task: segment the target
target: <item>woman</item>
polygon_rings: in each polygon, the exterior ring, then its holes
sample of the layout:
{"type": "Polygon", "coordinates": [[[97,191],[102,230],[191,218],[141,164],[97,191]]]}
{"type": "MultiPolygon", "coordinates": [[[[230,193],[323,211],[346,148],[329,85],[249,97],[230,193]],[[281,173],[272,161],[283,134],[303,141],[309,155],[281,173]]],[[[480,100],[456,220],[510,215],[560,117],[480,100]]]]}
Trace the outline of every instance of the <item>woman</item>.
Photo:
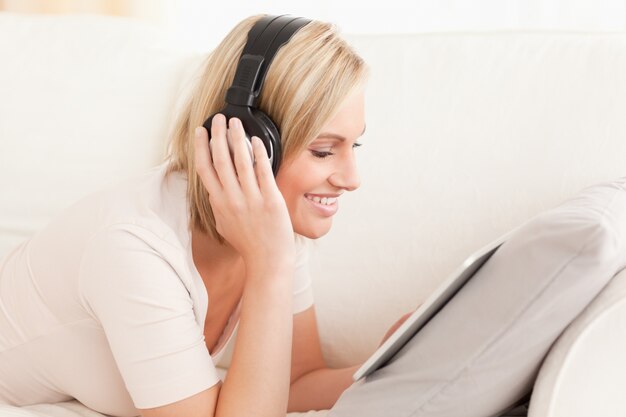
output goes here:
{"type": "Polygon", "coordinates": [[[252,139],[254,164],[249,157],[241,121],[218,114],[212,120],[210,148],[207,129],[200,127],[208,116],[220,111],[248,34],[259,17],[251,17],[238,24],[209,56],[193,93],[174,127],[168,159],[149,173],[83,199],[31,239],[14,250],[0,264],[0,387],[0,402],[19,405],[76,399],[98,412],[118,416],[189,416],[282,415],[285,411],[329,408],[350,383],[354,369],[326,370],[321,351],[305,262],[304,238],[316,239],[329,231],[340,194],[360,186],[353,149],[364,130],[364,99],[365,65],[328,24],[313,21],[301,28],[274,56],[258,104],[280,126],[283,150],[281,166],[275,178],[264,145],[252,139]],[[222,384],[214,366],[239,324],[228,378],[222,384]],[[227,142],[233,147],[233,164],[227,142]]]}

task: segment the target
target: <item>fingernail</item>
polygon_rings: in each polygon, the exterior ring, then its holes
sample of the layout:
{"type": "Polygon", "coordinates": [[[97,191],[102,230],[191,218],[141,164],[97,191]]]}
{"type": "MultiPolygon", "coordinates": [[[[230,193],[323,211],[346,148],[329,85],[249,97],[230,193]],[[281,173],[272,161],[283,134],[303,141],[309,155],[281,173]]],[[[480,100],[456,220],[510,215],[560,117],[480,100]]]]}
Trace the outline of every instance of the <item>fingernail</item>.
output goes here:
{"type": "Polygon", "coordinates": [[[200,127],[196,127],[195,130],[195,135],[196,137],[200,137],[201,136],[202,128],[200,127]]]}
{"type": "Polygon", "coordinates": [[[224,116],[218,113],[214,116],[213,117],[211,123],[212,126],[218,126],[223,123],[223,118],[224,116]]]}
{"type": "Polygon", "coordinates": [[[257,136],[253,136],[252,139],[252,144],[257,147],[262,145],[262,141],[257,136]]]}
{"type": "Polygon", "coordinates": [[[238,128],[240,127],[240,123],[238,119],[234,118],[232,118],[229,120],[230,128],[238,128]]]}

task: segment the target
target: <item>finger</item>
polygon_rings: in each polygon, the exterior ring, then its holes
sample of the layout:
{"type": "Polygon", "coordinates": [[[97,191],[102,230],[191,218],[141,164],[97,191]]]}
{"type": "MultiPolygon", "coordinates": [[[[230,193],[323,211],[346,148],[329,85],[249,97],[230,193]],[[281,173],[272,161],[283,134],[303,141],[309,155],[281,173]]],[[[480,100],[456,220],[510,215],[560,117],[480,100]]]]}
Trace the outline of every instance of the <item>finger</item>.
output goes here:
{"type": "Polygon", "coordinates": [[[211,157],[208,134],[207,130],[203,127],[197,127],[194,136],[194,151],[196,171],[205,187],[211,196],[221,191],[221,185],[211,162],[211,157]]]}
{"type": "Polygon", "coordinates": [[[268,192],[272,192],[277,189],[275,179],[272,170],[267,151],[263,143],[258,137],[254,136],[252,139],[253,149],[255,160],[254,166],[260,189],[262,194],[267,194],[268,192]]]}
{"type": "Polygon", "coordinates": [[[226,119],[223,114],[218,114],[213,117],[211,128],[211,137],[210,146],[213,165],[225,192],[229,194],[235,194],[240,193],[240,187],[236,175],[229,151],[227,141],[227,136],[226,119]]]}
{"type": "Polygon", "coordinates": [[[405,321],[413,314],[411,313],[406,313],[408,314],[403,315],[397,322],[395,326],[397,328],[404,324],[405,321]]]}
{"type": "Polygon", "coordinates": [[[250,142],[246,137],[241,121],[236,118],[230,118],[229,123],[230,128],[229,130],[231,143],[234,153],[234,160],[239,182],[244,192],[249,195],[254,196],[260,195],[259,186],[257,182],[248,146],[250,142]]]}

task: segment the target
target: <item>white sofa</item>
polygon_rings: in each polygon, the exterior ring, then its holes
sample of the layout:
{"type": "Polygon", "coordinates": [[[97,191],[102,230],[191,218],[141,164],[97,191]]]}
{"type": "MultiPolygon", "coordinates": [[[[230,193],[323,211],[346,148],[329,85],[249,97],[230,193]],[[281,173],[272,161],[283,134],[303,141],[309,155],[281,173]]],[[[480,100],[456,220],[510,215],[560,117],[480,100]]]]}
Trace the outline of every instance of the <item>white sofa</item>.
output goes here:
{"type": "MultiPolygon", "coordinates": [[[[404,313],[413,309],[470,253],[543,210],[551,207],[588,185],[626,175],[626,33],[500,32],[346,36],[369,63],[372,74],[367,95],[367,131],[360,149],[361,189],[346,196],[329,235],[314,243],[311,266],[324,353],[330,366],[347,366],[364,360],[375,348],[388,327],[404,313]]],[[[178,94],[186,88],[203,56],[167,42],[154,28],[130,20],[83,16],[41,17],[0,13],[0,257],[19,241],[26,238],[72,202],[92,190],[155,165],[163,155],[168,127],[175,113],[178,94]]],[[[543,364],[533,392],[529,417],[624,416],[626,411],[626,354],[626,272],[622,272],[560,337],[543,364]]],[[[0,415],[85,415],[95,415],[75,403],[14,409],[0,406],[0,415]]]]}

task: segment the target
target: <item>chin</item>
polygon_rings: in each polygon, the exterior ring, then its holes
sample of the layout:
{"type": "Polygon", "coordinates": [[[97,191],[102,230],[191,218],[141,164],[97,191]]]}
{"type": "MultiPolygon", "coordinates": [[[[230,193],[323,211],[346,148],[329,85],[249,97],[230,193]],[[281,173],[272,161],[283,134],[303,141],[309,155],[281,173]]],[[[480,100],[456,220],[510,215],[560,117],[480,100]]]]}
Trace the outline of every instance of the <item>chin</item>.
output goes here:
{"type": "Polygon", "coordinates": [[[312,239],[317,239],[322,237],[330,231],[332,223],[328,222],[327,224],[322,225],[318,225],[318,228],[311,225],[308,225],[304,227],[294,227],[294,232],[307,238],[312,239]]]}

